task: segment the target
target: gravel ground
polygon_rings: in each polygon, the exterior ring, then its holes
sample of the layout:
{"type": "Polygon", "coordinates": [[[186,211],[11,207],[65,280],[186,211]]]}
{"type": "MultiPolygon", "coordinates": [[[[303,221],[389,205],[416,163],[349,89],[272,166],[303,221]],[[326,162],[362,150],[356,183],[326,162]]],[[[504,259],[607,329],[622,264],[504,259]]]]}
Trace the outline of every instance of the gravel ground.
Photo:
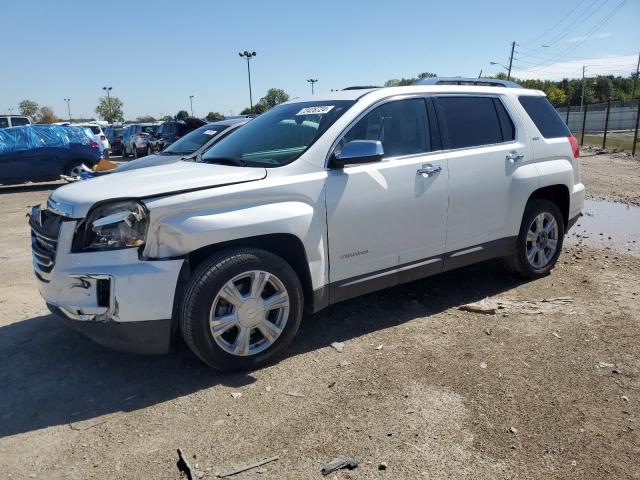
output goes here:
{"type": "MultiPolygon", "coordinates": [[[[609,479],[639,478],[640,415],[640,255],[616,251],[613,245],[596,249],[577,241],[568,246],[551,276],[527,283],[506,275],[498,262],[489,262],[349,301],[307,318],[289,354],[277,364],[248,374],[219,374],[204,367],[184,347],[166,356],[142,357],[112,352],[65,328],[47,312],[32,279],[25,212],[28,206],[43,201],[55,185],[2,188],[0,288],[0,468],[4,478],[144,478],[179,479],[176,448],[182,448],[197,478],[215,478],[216,473],[277,455],[279,460],[231,478],[321,478],[320,468],[336,456],[353,456],[361,463],[356,470],[338,472],[327,478],[426,478],[437,479],[482,478],[609,479]],[[461,305],[486,299],[498,309],[494,315],[460,311],[461,305]],[[331,342],[344,342],[342,353],[331,347],[331,342]]],[[[640,198],[638,162],[625,157],[600,155],[583,158],[583,177],[591,197],[637,203],[640,198]]]]}

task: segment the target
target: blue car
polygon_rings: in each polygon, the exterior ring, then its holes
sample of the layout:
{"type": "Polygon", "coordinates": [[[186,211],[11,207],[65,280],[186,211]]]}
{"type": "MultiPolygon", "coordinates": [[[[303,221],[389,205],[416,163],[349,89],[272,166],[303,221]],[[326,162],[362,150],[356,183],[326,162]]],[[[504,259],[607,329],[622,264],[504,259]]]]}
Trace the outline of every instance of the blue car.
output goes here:
{"type": "Polygon", "coordinates": [[[47,181],[59,179],[62,174],[78,177],[83,170],[82,165],[92,168],[101,159],[100,145],[88,136],[82,128],[69,126],[45,125],[32,125],[9,128],[0,130],[0,184],[8,185],[31,181],[47,181]]]}

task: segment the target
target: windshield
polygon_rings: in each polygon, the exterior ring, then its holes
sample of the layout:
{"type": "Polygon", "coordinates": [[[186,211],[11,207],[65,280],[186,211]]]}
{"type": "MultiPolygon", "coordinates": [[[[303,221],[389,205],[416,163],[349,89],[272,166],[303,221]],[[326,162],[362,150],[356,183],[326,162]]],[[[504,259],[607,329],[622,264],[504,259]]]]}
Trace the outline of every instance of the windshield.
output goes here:
{"type": "Polygon", "coordinates": [[[223,160],[237,164],[244,164],[248,166],[277,167],[293,162],[311,145],[349,108],[353,105],[355,101],[318,101],[314,102],[301,102],[277,106],[258,117],[220,141],[204,154],[201,161],[205,163],[223,160]]]}
{"type": "Polygon", "coordinates": [[[209,141],[216,135],[228,128],[228,125],[206,125],[187,134],[175,142],[162,152],[165,154],[184,155],[193,153],[209,141]]]}

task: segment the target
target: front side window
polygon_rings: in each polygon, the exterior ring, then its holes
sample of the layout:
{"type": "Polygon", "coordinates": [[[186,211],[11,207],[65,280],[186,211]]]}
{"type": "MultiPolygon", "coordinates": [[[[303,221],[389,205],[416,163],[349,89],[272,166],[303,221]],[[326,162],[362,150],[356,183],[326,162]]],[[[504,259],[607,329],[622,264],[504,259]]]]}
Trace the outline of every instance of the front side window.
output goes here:
{"type": "Polygon", "coordinates": [[[425,100],[421,98],[413,98],[388,102],[374,109],[357,122],[347,133],[336,148],[336,155],[340,151],[343,145],[353,140],[379,140],[382,144],[385,157],[392,157],[422,153],[431,151],[431,145],[425,100]]]}
{"type": "Polygon", "coordinates": [[[260,166],[269,168],[283,166],[296,160],[345,112],[353,105],[355,101],[345,100],[332,100],[328,101],[301,102],[291,103],[277,106],[266,112],[221,140],[203,155],[201,161],[205,163],[219,163],[223,162],[235,165],[260,166]]]}
{"type": "Polygon", "coordinates": [[[445,124],[445,131],[449,149],[464,148],[503,143],[514,139],[514,131],[513,124],[501,103],[492,97],[456,96],[443,96],[437,98],[436,102],[445,124]],[[504,117],[502,123],[500,116],[504,117]]]}

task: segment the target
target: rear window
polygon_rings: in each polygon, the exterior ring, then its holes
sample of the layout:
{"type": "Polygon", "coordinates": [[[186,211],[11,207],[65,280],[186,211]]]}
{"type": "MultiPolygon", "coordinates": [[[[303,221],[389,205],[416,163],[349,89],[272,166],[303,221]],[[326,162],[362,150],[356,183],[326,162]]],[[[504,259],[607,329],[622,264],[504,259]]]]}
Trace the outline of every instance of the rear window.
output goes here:
{"type": "Polygon", "coordinates": [[[495,144],[514,140],[514,131],[513,124],[500,101],[491,97],[457,96],[443,96],[436,99],[437,104],[445,123],[448,142],[448,148],[453,149],[495,144]]]}
{"type": "Polygon", "coordinates": [[[153,125],[149,126],[141,126],[139,131],[150,134],[154,134],[158,129],[160,127],[157,125],[153,125]]]}
{"type": "Polygon", "coordinates": [[[89,127],[93,134],[99,134],[101,133],[100,128],[101,127],[95,126],[91,126],[89,127]]]}
{"type": "Polygon", "coordinates": [[[560,116],[545,96],[520,96],[519,101],[544,138],[555,138],[566,137],[572,134],[560,116]]]}

